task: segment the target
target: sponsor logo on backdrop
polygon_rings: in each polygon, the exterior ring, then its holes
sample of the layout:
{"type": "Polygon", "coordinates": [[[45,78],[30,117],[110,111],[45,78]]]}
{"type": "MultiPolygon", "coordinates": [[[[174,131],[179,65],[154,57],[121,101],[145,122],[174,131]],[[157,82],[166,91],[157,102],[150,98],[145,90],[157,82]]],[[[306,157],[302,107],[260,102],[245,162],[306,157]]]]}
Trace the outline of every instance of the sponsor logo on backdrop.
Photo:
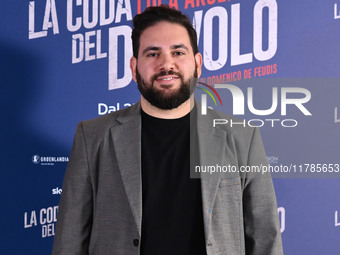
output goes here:
{"type": "Polygon", "coordinates": [[[268,164],[278,164],[279,162],[279,157],[277,156],[267,156],[268,164]]]}
{"type": "Polygon", "coordinates": [[[32,158],[32,162],[35,164],[39,164],[40,162],[40,156],[38,155],[33,155],[32,158]]]}
{"type": "Polygon", "coordinates": [[[108,105],[104,103],[98,103],[98,115],[104,115],[113,112],[117,111],[130,106],[134,104],[135,103],[128,103],[120,104],[122,103],[117,103],[113,105],[108,105]]]}
{"type": "Polygon", "coordinates": [[[54,236],[55,234],[55,224],[57,220],[57,216],[58,206],[50,206],[52,207],[42,208],[39,210],[28,211],[24,213],[24,229],[29,229],[37,227],[41,227],[41,236],[42,238],[54,236]]]}
{"type": "Polygon", "coordinates": [[[282,234],[285,230],[285,208],[283,207],[279,207],[278,210],[279,219],[280,223],[280,230],[282,234]]]}
{"type": "Polygon", "coordinates": [[[55,195],[61,195],[62,193],[62,189],[61,189],[58,187],[52,189],[52,194],[55,195]]]}
{"type": "MultiPolygon", "coordinates": [[[[172,8],[178,9],[189,12],[195,28],[197,32],[199,47],[204,59],[203,64],[206,70],[211,73],[224,70],[234,66],[239,66],[257,61],[265,62],[272,59],[276,54],[278,47],[278,5],[276,0],[259,0],[251,4],[252,8],[245,8],[246,4],[235,1],[231,4],[229,0],[195,1],[191,0],[179,1],[168,0],[158,1],[147,1],[137,0],[135,6],[131,6],[131,0],[93,1],[91,5],[88,1],[79,1],[71,0],[63,1],[48,0],[44,1],[29,1],[28,6],[28,39],[35,39],[57,35],[63,32],[73,34],[69,44],[72,57],[70,61],[74,64],[106,58],[108,59],[108,89],[112,90],[125,87],[131,83],[132,79],[129,62],[132,55],[131,26],[131,20],[136,13],[132,13],[132,11],[139,13],[147,7],[153,5],[167,4],[172,8]],[[252,40],[242,35],[245,27],[253,28],[249,32],[252,40]],[[66,22],[60,22],[61,17],[65,16],[60,10],[66,9],[66,18],[66,22]],[[60,24],[66,24],[66,28],[59,28],[60,24]],[[219,37],[213,36],[218,29],[219,37]],[[249,23],[244,24],[245,20],[249,23]]],[[[245,70],[236,70],[230,73],[225,73],[204,78],[208,84],[216,83],[216,80],[231,81],[267,75],[277,72],[277,64],[265,65],[245,70]]]]}
{"type": "Polygon", "coordinates": [[[335,227],[340,227],[340,220],[338,215],[339,215],[338,211],[335,211],[335,227]]]}
{"type": "Polygon", "coordinates": [[[69,160],[69,158],[64,156],[45,156],[33,155],[32,158],[32,163],[38,165],[47,165],[54,166],[55,164],[62,163],[67,163],[69,160]]]}
{"type": "Polygon", "coordinates": [[[335,107],[334,110],[334,123],[340,123],[340,119],[338,113],[338,107],[335,107]]]}

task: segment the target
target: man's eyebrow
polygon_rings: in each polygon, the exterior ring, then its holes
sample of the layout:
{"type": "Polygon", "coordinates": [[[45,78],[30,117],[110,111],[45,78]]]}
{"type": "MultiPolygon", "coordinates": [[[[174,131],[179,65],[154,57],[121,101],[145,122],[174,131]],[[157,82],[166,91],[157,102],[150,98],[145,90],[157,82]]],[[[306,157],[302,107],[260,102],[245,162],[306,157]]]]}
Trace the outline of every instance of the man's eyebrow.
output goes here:
{"type": "Polygon", "coordinates": [[[185,51],[189,51],[189,48],[187,47],[183,44],[175,44],[177,45],[173,45],[169,48],[174,49],[180,49],[181,48],[187,50],[185,51]]]}
{"type": "Polygon", "coordinates": [[[161,49],[160,47],[154,46],[151,46],[147,47],[147,48],[143,50],[142,54],[143,56],[146,52],[151,51],[157,51],[161,49]]]}
{"type": "MultiPolygon", "coordinates": [[[[150,46],[146,48],[145,48],[142,53],[142,55],[143,55],[149,51],[157,51],[161,49],[161,47],[155,46],[150,46]]],[[[171,46],[170,45],[170,49],[174,50],[175,49],[182,49],[180,48],[187,50],[185,51],[189,51],[189,48],[187,47],[183,44],[176,44],[171,46]]]]}

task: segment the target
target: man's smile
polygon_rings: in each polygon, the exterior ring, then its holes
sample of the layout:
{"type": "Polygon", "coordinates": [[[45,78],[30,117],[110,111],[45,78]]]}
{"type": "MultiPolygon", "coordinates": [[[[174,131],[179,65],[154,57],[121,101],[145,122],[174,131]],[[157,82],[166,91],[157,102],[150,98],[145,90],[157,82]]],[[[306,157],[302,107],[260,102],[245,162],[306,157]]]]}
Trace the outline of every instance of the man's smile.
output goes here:
{"type": "Polygon", "coordinates": [[[165,76],[161,76],[157,78],[156,79],[157,82],[164,84],[171,84],[175,81],[179,79],[179,78],[180,77],[171,75],[167,75],[165,76]]]}

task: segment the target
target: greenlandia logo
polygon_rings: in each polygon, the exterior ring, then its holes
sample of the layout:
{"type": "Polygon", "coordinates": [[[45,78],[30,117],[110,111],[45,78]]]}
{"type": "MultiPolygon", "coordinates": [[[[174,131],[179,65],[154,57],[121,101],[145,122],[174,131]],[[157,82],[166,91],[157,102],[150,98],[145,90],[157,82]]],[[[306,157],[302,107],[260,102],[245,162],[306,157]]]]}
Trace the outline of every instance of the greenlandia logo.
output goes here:
{"type": "MultiPolygon", "coordinates": [[[[311,93],[308,89],[297,87],[272,87],[271,104],[270,108],[264,109],[259,109],[255,108],[254,103],[253,88],[248,86],[247,90],[246,97],[243,92],[238,86],[230,84],[215,84],[214,87],[210,85],[201,82],[197,82],[201,85],[205,86],[207,88],[196,87],[206,93],[201,95],[201,115],[207,115],[207,95],[209,95],[217,107],[217,102],[213,94],[215,94],[222,107],[222,101],[220,96],[215,89],[226,89],[231,93],[232,107],[232,115],[245,115],[245,108],[247,107],[250,113],[259,116],[268,116],[276,112],[279,107],[280,109],[281,116],[287,116],[287,108],[292,108],[294,105],[303,115],[308,116],[312,115],[306,107],[305,104],[309,102],[311,98],[311,93]]],[[[213,125],[215,126],[228,124],[233,125],[239,125],[257,127],[262,127],[267,123],[273,127],[280,123],[282,127],[295,127],[298,125],[298,121],[294,119],[277,119],[279,118],[271,119],[267,117],[265,120],[259,119],[244,120],[236,122],[232,120],[222,119],[215,119],[213,125]]],[[[261,100],[266,100],[265,98],[261,98],[261,100]]]]}

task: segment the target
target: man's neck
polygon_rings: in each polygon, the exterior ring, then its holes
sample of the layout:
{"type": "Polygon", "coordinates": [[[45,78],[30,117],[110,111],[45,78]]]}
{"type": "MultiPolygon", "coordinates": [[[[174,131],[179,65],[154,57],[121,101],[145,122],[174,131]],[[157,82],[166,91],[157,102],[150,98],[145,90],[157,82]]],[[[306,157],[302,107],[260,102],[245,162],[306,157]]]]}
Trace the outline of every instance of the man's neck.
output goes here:
{"type": "Polygon", "coordinates": [[[191,97],[186,101],[178,107],[170,110],[164,110],[156,107],[152,105],[142,96],[141,97],[141,106],[143,111],[149,115],[150,115],[157,118],[166,119],[175,119],[180,118],[186,115],[190,112],[194,105],[194,98],[192,94],[191,97]]]}

